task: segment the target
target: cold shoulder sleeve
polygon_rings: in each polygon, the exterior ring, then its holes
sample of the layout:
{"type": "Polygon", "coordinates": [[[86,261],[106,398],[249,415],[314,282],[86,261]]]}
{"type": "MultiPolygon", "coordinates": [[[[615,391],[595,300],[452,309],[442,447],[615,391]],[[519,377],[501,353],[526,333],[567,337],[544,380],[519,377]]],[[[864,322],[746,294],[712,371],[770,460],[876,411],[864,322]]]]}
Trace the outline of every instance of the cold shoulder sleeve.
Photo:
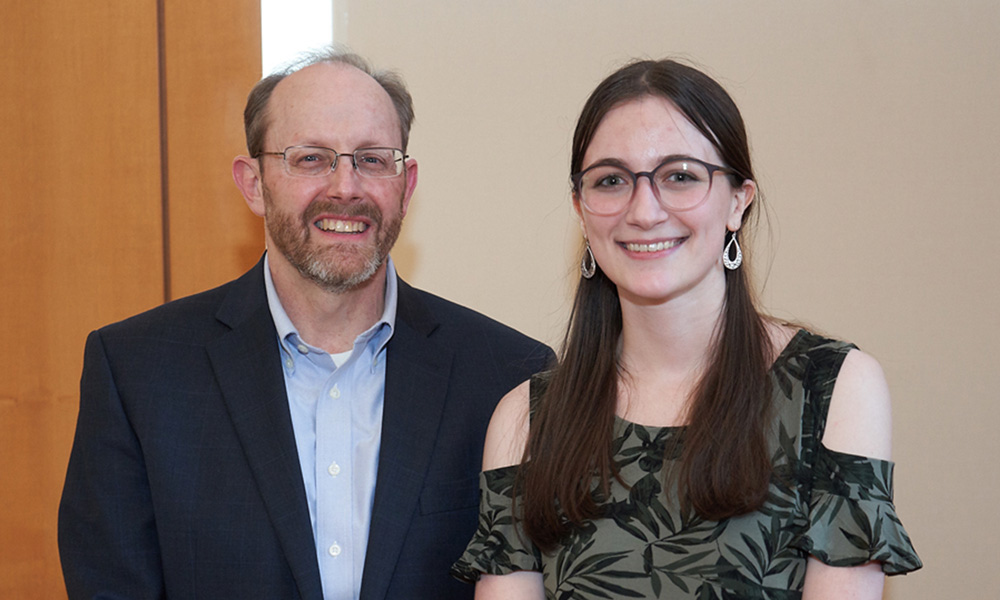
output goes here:
{"type": "Polygon", "coordinates": [[[893,501],[893,462],[833,451],[822,444],[833,389],[844,360],[854,345],[802,331],[797,337],[797,350],[782,357],[777,369],[778,387],[784,389],[784,398],[801,398],[801,454],[796,468],[800,494],[791,545],[831,566],[855,566],[874,561],[879,561],[887,575],[903,574],[921,568],[922,564],[897,514],[893,501]],[[796,390],[795,381],[801,381],[801,390],[796,390]]]}
{"type": "Polygon", "coordinates": [[[830,566],[854,566],[873,561],[881,562],[883,571],[889,575],[903,574],[921,568],[922,564],[896,512],[893,502],[892,476],[894,466],[892,462],[842,453],[827,449],[820,443],[813,468],[812,489],[808,509],[808,526],[793,544],[830,566]]]}
{"type": "Polygon", "coordinates": [[[542,571],[540,553],[515,523],[513,509],[513,486],[517,465],[480,473],[481,498],[478,528],[462,557],[451,567],[451,574],[458,579],[467,582],[476,582],[482,574],[502,575],[517,571],[542,571]]]}

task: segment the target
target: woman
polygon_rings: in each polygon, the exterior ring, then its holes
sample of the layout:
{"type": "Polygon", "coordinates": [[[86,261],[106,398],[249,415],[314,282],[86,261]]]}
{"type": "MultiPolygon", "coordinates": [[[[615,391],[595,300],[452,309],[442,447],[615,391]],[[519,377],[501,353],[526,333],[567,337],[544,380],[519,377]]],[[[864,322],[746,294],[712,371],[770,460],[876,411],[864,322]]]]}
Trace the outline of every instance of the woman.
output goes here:
{"type": "Polygon", "coordinates": [[[730,97],[716,82],[694,68],[666,60],[634,62],[608,77],[591,95],[576,126],[572,156],[573,201],[586,241],[580,282],[559,366],[516,388],[502,400],[492,418],[486,441],[479,531],[452,571],[458,578],[477,581],[476,598],[881,598],[884,574],[906,573],[922,566],[891,505],[891,416],[886,381],[877,361],[850,345],[790,327],[758,312],[748,280],[746,249],[739,248],[758,194],[742,118],[730,97]]]}

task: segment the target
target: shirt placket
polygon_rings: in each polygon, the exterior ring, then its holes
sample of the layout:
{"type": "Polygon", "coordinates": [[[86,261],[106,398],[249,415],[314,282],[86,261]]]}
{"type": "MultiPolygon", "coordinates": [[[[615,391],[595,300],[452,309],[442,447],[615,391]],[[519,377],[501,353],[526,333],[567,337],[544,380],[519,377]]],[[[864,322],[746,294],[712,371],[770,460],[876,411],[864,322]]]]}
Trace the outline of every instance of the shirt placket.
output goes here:
{"type": "Polygon", "coordinates": [[[316,449],[315,478],[317,490],[317,543],[319,559],[324,562],[323,575],[329,574],[329,578],[324,578],[325,596],[333,598],[354,598],[352,551],[353,537],[351,511],[353,491],[351,409],[351,385],[345,374],[349,371],[342,366],[333,372],[322,389],[317,403],[316,424],[316,449]]]}

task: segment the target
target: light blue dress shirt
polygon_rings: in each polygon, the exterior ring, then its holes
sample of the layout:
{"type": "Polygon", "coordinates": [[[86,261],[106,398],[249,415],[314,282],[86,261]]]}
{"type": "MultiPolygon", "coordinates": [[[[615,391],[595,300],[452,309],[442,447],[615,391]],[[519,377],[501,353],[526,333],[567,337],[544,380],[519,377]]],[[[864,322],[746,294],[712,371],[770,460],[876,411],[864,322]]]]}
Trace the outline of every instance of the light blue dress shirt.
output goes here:
{"type": "Polygon", "coordinates": [[[351,351],[333,356],[303,340],[283,308],[274,287],[265,255],[265,284],[270,311],[276,327],[291,417],[313,530],[324,595],[327,600],[358,599],[360,590],[376,479],[384,396],[386,345],[393,332],[397,301],[397,276],[391,258],[387,261],[384,310],[380,319],[369,329],[356,338],[351,351]]]}

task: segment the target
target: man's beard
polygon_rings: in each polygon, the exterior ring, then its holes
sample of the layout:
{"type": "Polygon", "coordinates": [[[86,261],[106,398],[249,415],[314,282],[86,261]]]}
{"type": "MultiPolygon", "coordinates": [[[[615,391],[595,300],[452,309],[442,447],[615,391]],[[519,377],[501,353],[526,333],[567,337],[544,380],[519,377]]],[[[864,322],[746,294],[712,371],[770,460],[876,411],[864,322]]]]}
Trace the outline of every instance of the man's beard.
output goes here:
{"type": "Polygon", "coordinates": [[[309,205],[299,220],[293,215],[277,208],[265,186],[264,197],[267,214],[265,224],[276,249],[305,277],[329,292],[340,294],[351,290],[368,281],[384,263],[400,232],[402,222],[401,197],[399,211],[385,219],[381,211],[371,202],[342,204],[325,201],[315,201],[309,205]],[[365,217],[370,223],[369,228],[375,228],[375,245],[360,246],[348,243],[319,246],[310,241],[311,230],[316,228],[314,223],[321,214],[335,214],[339,217],[365,217]]]}

